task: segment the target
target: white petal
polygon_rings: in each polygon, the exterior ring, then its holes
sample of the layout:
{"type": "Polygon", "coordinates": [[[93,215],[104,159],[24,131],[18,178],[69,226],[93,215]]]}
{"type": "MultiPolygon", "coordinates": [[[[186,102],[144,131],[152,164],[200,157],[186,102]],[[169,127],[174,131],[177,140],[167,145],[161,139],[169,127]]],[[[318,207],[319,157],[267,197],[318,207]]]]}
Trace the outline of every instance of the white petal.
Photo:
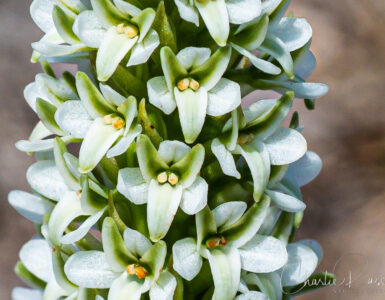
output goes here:
{"type": "Polygon", "coordinates": [[[178,52],[177,57],[178,60],[185,68],[187,70],[191,69],[192,67],[196,67],[202,64],[207,60],[209,59],[211,54],[211,50],[209,48],[199,47],[187,47],[178,52]]]}
{"type": "Polygon", "coordinates": [[[315,153],[309,150],[302,158],[290,165],[285,177],[296,184],[301,187],[307,184],[317,177],[320,172],[322,168],[322,161],[320,157],[315,153]]]}
{"type": "Polygon", "coordinates": [[[31,188],[40,194],[50,199],[55,201],[59,201],[61,196],[67,191],[69,190],[58,170],[56,166],[54,161],[39,161],[29,167],[26,175],[28,183],[30,184],[31,188]]]}
{"type": "Polygon", "coordinates": [[[193,279],[199,272],[202,266],[202,258],[197,250],[197,246],[196,241],[192,238],[186,238],[176,242],[173,246],[172,250],[173,254],[173,268],[180,276],[189,281],[193,279]]]}
{"type": "Polygon", "coordinates": [[[72,136],[76,138],[84,138],[86,135],[93,121],[87,112],[83,105],[81,101],[75,100],[65,101],[62,105],[60,105],[55,114],[55,119],[61,129],[72,136]]]}
{"type": "Polygon", "coordinates": [[[143,284],[132,276],[130,276],[125,272],[113,282],[109,291],[108,300],[140,300],[142,292],[144,292],[143,284]]]}
{"type": "Polygon", "coordinates": [[[33,49],[42,54],[48,56],[52,57],[59,56],[66,56],[74,53],[80,51],[87,49],[86,45],[82,44],[66,45],[61,45],[44,41],[45,40],[41,40],[39,41],[31,44],[33,49]]]}
{"type": "Polygon", "coordinates": [[[320,262],[322,260],[323,256],[323,250],[321,246],[316,240],[306,239],[305,240],[301,240],[296,243],[304,245],[310,248],[314,251],[318,258],[318,262],[320,262]]]}
{"type": "Polygon", "coordinates": [[[138,205],[143,204],[147,202],[148,194],[148,185],[145,181],[143,177],[139,168],[127,168],[119,170],[118,179],[117,190],[133,203],[138,205]]]}
{"type": "Polygon", "coordinates": [[[48,242],[42,239],[34,239],[26,243],[21,249],[19,255],[21,261],[30,272],[42,280],[46,282],[53,277],[52,258],[52,249],[49,245],[48,242]]]}
{"type": "Polygon", "coordinates": [[[291,52],[298,49],[302,47],[311,39],[312,35],[312,29],[309,23],[305,19],[299,18],[282,18],[278,24],[270,29],[270,33],[281,39],[285,44],[289,52],[291,52]]]}
{"type": "Polygon", "coordinates": [[[55,1],[51,0],[34,0],[31,5],[30,8],[30,12],[31,16],[35,23],[42,31],[47,32],[54,28],[55,27],[52,16],[52,11],[55,4],[55,1]]]}
{"type": "Polygon", "coordinates": [[[129,228],[127,228],[124,232],[123,237],[124,235],[124,240],[126,245],[131,252],[136,254],[140,257],[141,257],[150,249],[152,245],[150,241],[144,235],[137,231],[129,228]]]}
{"type": "Polygon", "coordinates": [[[182,19],[186,20],[186,21],[194,23],[197,26],[199,26],[199,14],[196,8],[193,6],[189,4],[189,0],[175,0],[175,3],[178,8],[179,13],[182,19]]]}
{"type": "Polygon", "coordinates": [[[290,195],[285,194],[281,192],[270,190],[266,190],[267,195],[271,198],[272,202],[279,208],[285,211],[290,212],[300,212],[306,209],[306,204],[302,201],[290,195]]]}
{"type": "Polygon", "coordinates": [[[213,116],[218,116],[223,115],[233,110],[239,106],[241,102],[241,93],[239,84],[233,81],[223,78],[208,92],[208,101],[207,114],[213,116]]]}
{"type": "Polygon", "coordinates": [[[64,244],[72,244],[82,239],[89,231],[99,220],[103,215],[106,209],[106,208],[102,210],[101,210],[88,218],[75,230],[63,236],[60,241],[64,244]]]}
{"type": "Polygon", "coordinates": [[[237,24],[241,24],[246,23],[258,17],[261,13],[262,6],[260,0],[226,0],[226,4],[229,16],[230,23],[237,24]]]}
{"type": "Polygon", "coordinates": [[[54,141],[54,139],[47,139],[45,140],[21,140],[16,143],[15,146],[19,151],[26,152],[39,152],[48,151],[53,149],[54,141]]]}
{"type": "Polygon", "coordinates": [[[245,202],[239,201],[232,201],[220,205],[216,207],[216,208],[212,210],[213,215],[216,222],[217,227],[225,226],[229,226],[234,223],[243,215],[247,208],[247,204],[245,202]]]}
{"type": "Polygon", "coordinates": [[[45,98],[39,86],[36,82],[31,82],[33,83],[29,83],[24,89],[24,97],[31,108],[36,112],[36,98],[40,97],[41,98],[45,98]]]}
{"type": "Polygon", "coordinates": [[[147,221],[151,239],[152,241],[156,242],[163,238],[167,233],[171,225],[180,203],[182,196],[183,189],[181,185],[172,186],[168,183],[160,184],[155,180],[151,180],[148,191],[147,212],[147,221]]]}
{"type": "Polygon", "coordinates": [[[305,80],[312,74],[316,66],[316,59],[312,52],[310,51],[309,50],[304,60],[303,61],[295,71],[296,75],[305,80]]]}
{"type": "Polygon", "coordinates": [[[234,158],[232,154],[226,147],[224,144],[223,145],[217,137],[216,139],[214,139],[211,145],[211,149],[213,153],[216,157],[219,163],[224,174],[235,177],[235,178],[240,179],[241,175],[240,174],[236,168],[236,166],[234,158]]]}
{"type": "Polygon", "coordinates": [[[127,98],[121,95],[109,86],[105,84],[100,84],[99,86],[102,93],[105,99],[111,104],[118,106],[124,102],[127,98]]]}
{"type": "Polygon", "coordinates": [[[181,91],[175,86],[174,91],[175,98],[177,105],[179,114],[179,118],[181,125],[184,137],[187,143],[193,143],[199,135],[202,129],[205,120],[208,102],[208,94],[205,88],[201,87],[196,91],[189,89],[181,91]]]}
{"type": "Polygon", "coordinates": [[[142,128],[141,125],[137,124],[134,128],[127,133],[127,135],[122,137],[114,146],[110,148],[106,155],[109,158],[121,155],[122,154],[126,151],[137,136],[142,132],[142,128]]]}
{"type": "Polygon", "coordinates": [[[40,300],[44,299],[42,297],[43,295],[41,291],[39,290],[30,289],[28,288],[17,287],[12,290],[12,300],[27,300],[25,299],[32,300],[40,300]]]}
{"type": "Polygon", "coordinates": [[[283,242],[275,238],[268,236],[257,235],[239,249],[240,257],[241,255],[242,267],[243,269],[250,272],[261,273],[269,273],[278,270],[286,264],[288,260],[288,256],[285,245],[283,242]]]}
{"type": "Polygon", "coordinates": [[[267,295],[260,292],[253,291],[249,291],[249,292],[240,295],[235,298],[234,300],[269,300],[268,296],[267,295]]]}
{"type": "Polygon", "coordinates": [[[189,146],[182,142],[178,141],[171,141],[167,140],[160,143],[159,150],[158,148],[158,153],[163,160],[168,164],[172,162],[177,162],[183,158],[186,154],[190,152],[191,148],[189,146]]]}
{"type": "Polygon", "coordinates": [[[282,1],[283,0],[266,0],[262,2],[262,12],[263,14],[267,13],[269,15],[275,10],[282,1]]]}
{"type": "Polygon", "coordinates": [[[174,292],[176,288],[177,284],[177,282],[175,278],[172,274],[167,271],[163,271],[160,275],[159,279],[154,284],[151,288],[150,291],[149,295],[151,300],[173,300],[174,292]]]}
{"type": "Polygon", "coordinates": [[[47,284],[44,290],[43,295],[43,299],[46,300],[55,300],[60,299],[65,296],[68,296],[68,294],[65,290],[60,287],[54,278],[52,278],[47,284]]]}
{"type": "Polygon", "coordinates": [[[268,138],[265,142],[266,147],[269,153],[270,159],[272,165],[284,165],[289,164],[301,158],[306,152],[307,148],[307,144],[305,139],[298,131],[288,128],[280,127],[274,134],[268,138]]]}
{"type": "Polygon", "coordinates": [[[160,43],[158,34],[155,30],[151,29],[144,39],[143,40],[143,41],[135,45],[132,50],[129,60],[126,66],[133,66],[142,64],[146,62],[150,57],[154,50],[158,47],[160,43]]]}
{"type": "Polygon", "coordinates": [[[288,263],[282,269],[281,279],[283,286],[293,286],[301,283],[305,281],[308,277],[312,275],[316,268],[318,264],[318,258],[312,249],[302,244],[295,243],[287,245],[287,251],[289,256],[288,263]]]}
{"type": "Polygon", "coordinates": [[[125,1],[121,0],[115,0],[113,1],[117,8],[118,8],[123,11],[132,16],[135,16],[141,13],[141,10],[135,6],[125,1]]]}
{"type": "Polygon", "coordinates": [[[106,32],[102,25],[99,21],[94,11],[86,10],[88,11],[84,11],[78,15],[73,26],[74,33],[78,36],[82,43],[92,48],[99,48],[100,44],[103,39],[106,32]]]}
{"type": "Polygon", "coordinates": [[[105,254],[100,251],[81,251],[72,255],[68,260],[65,265],[65,273],[70,281],[79,286],[90,288],[95,288],[102,289],[109,288],[114,280],[120,275],[112,271],[111,271],[106,259],[105,254]]]}
{"type": "Polygon", "coordinates": [[[31,221],[38,224],[43,224],[45,214],[52,212],[53,205],[52,203],[42,198],[32,194],[22,191],[15,190],[10,192],[8,196],[8,200],[11,206],[19,213],[26,218],[31,221]]]}
{"type": "Polygon", "coordinates": [[[164,75],[150,79],[147,83],[147,86],[149,98],[149,102],[161,110],[166,114],[170,114],[174,111],[176,107],[176,103],[174,99],[167,86],[164,75]]]}
{"type": "Polygon", "coordinates": [[[206,181],[202,177],[198,176],[192,185],[183,191],[182,200],[180,204],[181,209],[187,214],[192,215],[197,213],[205,207],[207,203],[208,185],[206,181]]]}

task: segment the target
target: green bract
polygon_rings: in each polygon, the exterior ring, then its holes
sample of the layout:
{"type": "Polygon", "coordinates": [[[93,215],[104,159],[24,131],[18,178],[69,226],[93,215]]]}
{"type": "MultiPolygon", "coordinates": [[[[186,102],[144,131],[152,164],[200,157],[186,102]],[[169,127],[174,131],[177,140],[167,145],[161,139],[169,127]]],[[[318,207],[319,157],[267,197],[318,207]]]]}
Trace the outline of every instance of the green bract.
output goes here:
{"type": "MultiPolygon", "coordinates": [[[[298,294],[306,280],[315,280],[324,274],[313,274],[322,258],[322,247],[314,240],[295,241],[295,234],[301,223],[306,206],[300,188],[312,181],[322,169],[322,162],[317,154],[308,150],[297,111],[291,117],[290,126],[284,126],[296,98],[304,98],[307,108],[314,108],[315,99],[324,95],[328,88],[325,84],[305,82],[315,67],[315,58],[310,49],[312,30],[307,20],[284,16],[290,1],[284,0],[34,0],[31,5],[31,17],[44,33],[40,41],[33,43],[32,62],[41,62],[43,70],[24,90],[25,100],[40,119],[28,138],[15,143],[18,149],[36,157],[36,162],[29,167],[26,176],[32,192],[15,191],[9,192],[9,203],[23,216],[35,224],[38,234],[22,247],[15,271],[30,288],[14,288],[12,300],[201,300],[287,299],[298,294]],[[249,106],[242,105],[242,98],[257,89],[273,90],[283,95],[277,99],[257,99],[249,106]],[[64,62],[78,65],[76,74],[65,72],[57,77],[52,66],[64,62]]],[[[306,291],[322,286],[307,287],[306,291]]]]}

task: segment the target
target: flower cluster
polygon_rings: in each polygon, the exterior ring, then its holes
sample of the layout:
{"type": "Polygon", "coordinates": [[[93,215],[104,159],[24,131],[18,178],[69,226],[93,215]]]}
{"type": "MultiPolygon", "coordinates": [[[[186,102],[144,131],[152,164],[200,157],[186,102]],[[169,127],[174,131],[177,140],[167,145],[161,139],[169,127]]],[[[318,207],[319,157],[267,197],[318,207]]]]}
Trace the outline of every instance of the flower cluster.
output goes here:
{"type": "Polygon", "coordinates": [[[28,169],[26,177],[33,193],[11,191],[8,201],[19,213],[36,225],[37,235],[22,247],[15,272],[32,288],[14,288],[12,300],[71,300],[140,300],[204,299],[223,300],[262,299],[279,300],[301,293],[305,280],[322,275],[313,274],[322,257],[321,247],[313,240],[294,241],[306,207],[299,189],[319,175],[322,163],[317,154],[309,150],[295,111],[288,127],[282,126],[296,98],[303,98],[308,108],[314,108],[314,100],[327,92],[326,84],[305,82],[315,67],[315,58],[309,49],[313,30],[305,19],[284,16],[290,0],[34,0],[31,5],[31,17],[45,34],[40,41],[33,43],[32,62],[41,62],[44,72],[25,88],[24,97],[40,119],[28,139],[16,142],[17,149],[36,156],[37,161],[28,169]],[[241,107],[242,98],[256,90],[273,90],[282,95],[279,99],[258,100],[248,107],[241,107]],[[50,66],[56,63],[76,64],[78,71],[57,76],[50,66]]]}

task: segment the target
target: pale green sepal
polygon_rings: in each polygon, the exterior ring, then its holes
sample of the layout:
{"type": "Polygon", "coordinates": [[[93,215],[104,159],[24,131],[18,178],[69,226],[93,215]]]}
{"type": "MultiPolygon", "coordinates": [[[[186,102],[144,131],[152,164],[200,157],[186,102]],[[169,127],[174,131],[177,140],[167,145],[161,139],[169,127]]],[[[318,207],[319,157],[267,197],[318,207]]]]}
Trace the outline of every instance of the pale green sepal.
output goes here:
{"type": "Polygon", "coordinates": [[[299,186],[303,186],[307,184],[317,177],[320,172],[322,168],[322,161],[320,157],[315,153],[311,151],[307,151],[307,152],[302,158],[290,165],[284,178],[289,178],[290,181],[299,186]]]}
{"type": "Polygon", "coordinates": [[[98,251],[79,251],[72,255],[66,262],[64,270],[67,277],[70,281],[79,286],[88,288],[92,288],[105,289],[110,287],[112,283],[119,275],[119,273],[113,272],[110,267],[107,261],[106,256],[104,252],[98,251]]]}
{"type": "Polygon", "coordinates": [[[54,279],[51,279],[44,290],[42,300],[54,300],[59,299],[63,297],[68,295],[68,294],[65,290],[60,287],[54,279]]]}
{"type": "Polygon", "coordinates": [[[219,81],[226,70],[230,60],[231,54],[231,46],[227,46],[218,49],[211,57],[202,64],[193,68],[190,74],[192,78],[193,78],[199,82],[200,86],[205,87],[208,91],[212,89],[219,81]]]}
{"type": "Polygon", "coordinates": [[[122,136],[120,140],[110,149],[108,151],[105,155],[109,158],[118,156],[124,153],[129,147],[134,140],[142,131],[142,126],[138,124],[132,128],[126,135],[122,136]]]}
{"type": "Polygon", "coordinates": [[[44,100],[40,98],[38,98],[36,102],[36,110],[39,117],[44,126],[52,132],[60,136],[62,136],[66,135],[56,122],[54,116],[57,109],[55,106],[44,100]]]}
{"type": "Polygon", "coordinates": [[[173,267],[176,272],[182,277],[186,280],[190,281],[196,277],[200,271],[203,263],[201,256],[197,248],[197,243],[195,239],[191,238],[185,238],[174,243],[172,250],[173,258],[173,267]]]}
{"type": "Polygon", "coordinates": [[[159,277],[164,265],[167,253],[167,246],[165,242],[164,241],[160,241],[155,244],[141,257],[140,262],[149,267],[150,269],[150,274],[148,275],[152,280],[156,282],[159,278],[159,277]]]}
{"type": "Polygon", "coordinates": [[[144,40],[139,43],[139,42],[133,47],[129,60],[126,65],[127,67],[130,66],[139,65],[144,63],[147,62],[150,57],[154,51],[159,45],[160,42],[159,39],[158,33],[154,30],[150,29],[149,33],[147,35],[144,39],[144,40]]]}
{"type": "Polygon", "coordinates": [[[225,0],[207,1],[202,1],[194,0],[194,3],[198,10],[201,16],[205,23],[210,34],[218,45],[222,47],[226,45],[227,40],[229,33],[230,28],[229,19],[228,13],[225,0]]]}
{"type": "Polygon", "coordinates": [[[155,18],[155,11],[151,8],[147,8],[143,10],[142,10],[140,14],[137,15],[131,19],[132,22],[138,25],[139,29],[139,35],[138,43],[142,42],[143,40],[146,36],[150,29],[153,22],[155,18]]]}
{"type": "Polygon", "coordinates": [[[293,60],[290,53],[287,49],[285,44],[278,38],[272,35],[268,35],[260,47],[261,50],[269,54],[275,58],[280,64],[284,70],[289,79],[294,79],[294,65],[293,60]]]}
{"type": "Polygon", "coordinates": [[[256,234],[263,222],[267,214],[270,203],[270,197],[264,196],[259,203],[256,203],[246,211],[246,213],[236,222],[228,226],[225,226],[220,230],[222,235],[225,236],[228,241],[229,245],[233,247],[240,247],[246,243],[256,234]]]}
{"type": "Polygon", "coordinates": [[[78,91],[82,103],[85,108],[90,116],[94,118],[101,117],[114,112],[114,107],[105,100],[103,96],[90,79],[86,74],[82,72],[78,72],[76,75],[76,87],[78,91]]]}
{"type": "Polygon", "coordinates": [[[127,22],[129,18],[128,14],[126,14],[121,11],[115,6],[113,4],[111,0],[91,0],[92,7],[99,21],[107,28],[111,26],[113,26],[118,25],[118,24],[127,22]]]}
{"type": "Polygon", "coordinates": [[[270,14],[270,26],[274,26],[278,24],[286,12],[290,4],[291,0],[281,0],[279,4],[270,14]]]}
{"type": "Polygon", "coordinates": [[[199,250],[201,246],[204,241],[208,236],[213,235],[217,233],[217,227],[214,216],[212,212],[208,206],[205,207],[205,208],[196,214],[195,219],[196,223],[197,239],[197,246],[199,250]]]}
{"type": "Polygon", "coordinates": [[[239,172],[236,168],[236,166],[234,158],[232,154],[221,141],[217,138],[215,138],[211,144],[211,149],[213,153],[216,157],[219,163],[224,174],[240,179],[241,177],[240,173],[239,172]]]}
{"type": "Polygon", "coordinates": [[[99,195],[95,192],[91,190],[90,185],[91,179],[88,178],[88,175],[84,174],[83,173],[80,177],[81,193],[81,206],[83,211],[88,214],[94,214],[99,212],[105,208],[107,204],[107,200],[103,197],[99,195]]]}
{"type": "Polygon", "coordinates": [[[258,17],[261,13],[262,6],[260,0],[226,0],[226,4],[229,16],[230,23],[235,24],[243,24],[249,22],[258,17]]]}
{"type": "Polygon", "coordinates": [[[79,157],[79,171],[82,173],[87,173],[93,170],[116,140],[123,134],[123,129],[116,130],[112,125],[106,125],[103,120],[103,118],[97,118],[91,126],[89,131],[84,139],[80,150],[79,157]]]}
{"type": "Polygon", "coordinates": [[[84,215],[80,203],[80,199],[76,192],[70,191],[62,196],[60,201],[55,207],[51,215],[49,220],[48,227],[49,239],[52,244],[57,245],[61,245],[61,239],[67,227],[71,224],[73,220],[80,216],[84,215]]]}
{"type": "Polygon", "coordinates": [[[61,139],[57,137],[54,141],[54,145],[53,149],[56,166],[67,185],[67,186],[73,190],[77,190],[81,188],[78,181],[76,177],[72,174],[67,165],[64,156],[65,153],[68,153],[68,151],[65,144],[61,139]]]}
{"type": "Polygon", "coordinates": [[[55,5],[53,9],[52,15],[55,25],[56,28],[59,34],[63,39],[63,40],[69,44],[74,44],[81,43],[79,39],[75,34],[72,29],[75,20],[70,16],[65,13],[59,6],[55,5]]]}
{"type": "Polygon", "coordinates": [[[40,0],[35,0],[31,3],[30,8],[30,14],[32,18],[35,23],[43,32],[47,32],[54,28],[54,24],[53,22],[51,13],[55,3],[54,1],[40,0]]]}
{"type": "Polygon", "coordinates": [[[111,104],[118,107],[119,106],[124,102],[128,99],[127,98],[123,96],[110,87],[109,85],[105,84],[100,84],[99,86],[102,93],[105,99],[111,104]]]}
{"type": "Polygon", "coordinates": [[[166,46],[161,49],[160,53],[161,61],[162,68],[169,91],[172,92],[174,88],[174,87],[177,83],[176,81],[184,76],[187,76],[187,71],[179,61],[170,47],[166,46]]]}
{"type": "Polygon", "coordinates": [[[290,195],[285,194],[277,191],[271,190],[266,190],[267,195],[269,196],[274,204],[281,209],[288,212],[300,212],[305,210],[306,206],[306,204],[300,200],[290,195]]]}
{"type": "Polygon", "coordinates": [[[116,27],[110,27],[107,31],[102,41],[99,49],[97,54],[96,65],[98,80],[103,82],[108,80],[112,75],[121,61],[135,44],[138,40],[138,36],[133,38],[129,38],[124,34],[118,33],[116,27]]]}
{"type": "Polygon", "coordinates": [[[104,219],[102,230],[102,237],[103,249],[107,259],[108,263],[113,271],[119,272],[123,272],[129,264],[132,264],[137,262],[136,258],[129,250],[125,244],[123,239],[115,222],[111,217],[106,217],[108,218],[104,219]]]}
{"type": "Polygon", "coordinates": [[[269,297],[268,299],[282,300],[282,294],[281,278],[277,271],[272,273],[262,274],[258,274],[250,273],[243,277],[246,283],[250,285],[255,285],[265,294],[269,297]]]}
{"type": "Polygon", "coordinates": [[[159,241],[166,235],[171,225],[180,203],[182,196],[183,189],[181,185],[172,186],[168,183],[160,184],[155,180],[151,180],[148,191],[147,212],[147,220],[151,241],[159,241]]]}
{"type": "Polygon", "coordinates": [[[12,300],[26,300],[24,299],[33,300],[42,300],[43,293],[39,290],[32,289],[20,287],[16,287],[14,288],[13,288],[11,296],[12,298],[12,300]]]}
{"type": "Polygon", "coordinates": [[[153,284],[149,292],[150,300],[170,300],[174,299],[174,295],[177,285],[177,279],[171,273],[167,271],[163,271],[160,275],[158,280],[153,284]]]}
{"type": "Polygon", "coordinates": [[[212,212],[215,220],[218,227],[228,227],[238,221],[242,216],[246,210],[247,209],[247,205],[245,202],[241,201],[229,201],[231,202],[226,202],[216,207],[212,212]]]}
{"type": "Polygon", "coordinates": [[[131,3],[127,1],[123,0],[113,0],[113,1],[117,8],[123,11],[132,16],[136,16],[136,15],[140,14],[141,10],[133,4],[135,4],[135,1],[131,1],[131,3]]]}
{"type": "Polygon", "coordinates": [[[80,51],[87,50],[88,48],[85,44],[64,45],[51,43],[43,40],[40,40],[40,41],[32,43],[31,45],[34,50],[46,56],[51,57],[67,56],[80,51]]]}
{"type": "Polygon", "coordinates": [[[55,247],[57,248],[53,248],[52,255],[52,265],[55,278],[56,281],[60,287],[70,294],[76,291],[77,291],[78,287],[68,280],[68,279],[64,272],[64,268],[65,262],[63,258],[59,247],[55,247]]]}
{"type": "Polygon", "coordinates": [[[73,26],[73,30],[76,35],[80,38],[81,42],[89,47],[98,49],[105,34],[105,30],[102,25],[99,21],[94,11],[86,10],[81,13],[77,16],[73,26]]]}
{"type": "Polygon", "coordinates": [[[168,115],[172,113],[176,107],[176,102],[174,98],[173,93],[168,88],[166,80],[164,76],[159,76],[151,79],[147,82],[147,86],[149,99],[150,103],[158,108],[168,115]]]}
{"type": "MultiPolygon", "coordinates": [[[[46,282],[40,279],[27,269],[21,261],[17,262],[14,268],[14,271],[17,276],[26,284],[30,287],[36,288],[42,290],[46,288],[46,282]]],[[[24,299],[25,298],[21,299],[24,300],[24,299]]]]}
{"type": "Polygon", "coordinates": [[[123,235],[124,241],[129,250],[136,255],[136,256],[141,257],[152,247],[150,240],[141,233],[135,230],[128,228],[124,231],[123,235]]]}
{"type": "Polygon", "coordinates": [[[140,169],[145,180],[149,182],[152,179],[157,178],[160,172],[167,170],[168,166],[163,160],[158,153],[156,149],[150,140],[146,135],[141,134],[137,139],[137,152],[140,169]]]}
{"type": "Polygon", "coordinates": [[[184,137],[187,143],[193,143],[199,135],[202,129],[205,120],[207,109],[208,99],[208,95],[207,91],[204,87],[200,87],[197,91],[193,91],[192,89],[188,89],[184,91],[180,91],[176,86],[174,92],[176,103],[178,108],[179,116],[184,137]]]}
{"type": "Polygon", "coordinates": [[[197,144],[180,160],[173,164],[170,169],[176,172],[179,176],[179,184],[186,188],[190,187],[196,179],[199,173],[201,168],[204,161],[205,153],[205,149],[201,144],[197,144]]]}
{"type": "Polygon", "coordinates": [[[215,288],[214,293],[212,300],[233,300],[237,292],[240,282],[241,264],[240,257],[239,253],[237,249],[232,247],[225,247],[227,248],[220,249],[206,250],[207,256],[210,264],[211,272],[213,277],[214,283],[215,288]]]}

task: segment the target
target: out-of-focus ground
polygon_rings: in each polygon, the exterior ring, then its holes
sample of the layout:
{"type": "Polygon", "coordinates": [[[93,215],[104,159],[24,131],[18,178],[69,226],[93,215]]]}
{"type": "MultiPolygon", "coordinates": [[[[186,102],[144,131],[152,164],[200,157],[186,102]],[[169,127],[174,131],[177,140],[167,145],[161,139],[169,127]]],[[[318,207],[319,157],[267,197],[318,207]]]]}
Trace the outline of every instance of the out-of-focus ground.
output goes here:
{"type": "MultiPolygon", "coordinates": [[[[319,271],[332,271],[335,266],[341,282],[344,277],[346,281],[341,285],[301,297],[301,300],[385,299],[385,102],[385,2],[381,0],[337,0],[295,0],[290,9],[296,16],[307,17],[313,26],[313,50],[318,60],[318,67],[310,79],[329,83],[331,93],[316,102],[316,111],[307,112],[300,100],[296,105],[301,114],[301,122],[306,127],[304,132],[310,149],[320,154],[324,161],[324,168],[317,180],[303,189],[307,208],[304,221],[299,233],[299,238],[315,238],[323,244],[325,255],[319,271]],[[367,267],[363,267],[363,261],[367,261],[367,267]],[[349,285],[350,274],[353,282],[349,285]]],[[[10,299],[11,288],[20,282],[13,273],[13,266],[17,260],[19,247],[35,233],[33,226],[15,213],[7,204],[7,192],[12,189],[28,189],[24,173],[33,160],[14,148],[13,143],[28,136],[36,118],[24,101],[22,92],[25,85],[32,81],[39,69],[38,65],[29,64],[30,43],[39,39],[41,34],[29,17],[29,1],[0,1],[0,167],[0,300],[10,299]]]]}

